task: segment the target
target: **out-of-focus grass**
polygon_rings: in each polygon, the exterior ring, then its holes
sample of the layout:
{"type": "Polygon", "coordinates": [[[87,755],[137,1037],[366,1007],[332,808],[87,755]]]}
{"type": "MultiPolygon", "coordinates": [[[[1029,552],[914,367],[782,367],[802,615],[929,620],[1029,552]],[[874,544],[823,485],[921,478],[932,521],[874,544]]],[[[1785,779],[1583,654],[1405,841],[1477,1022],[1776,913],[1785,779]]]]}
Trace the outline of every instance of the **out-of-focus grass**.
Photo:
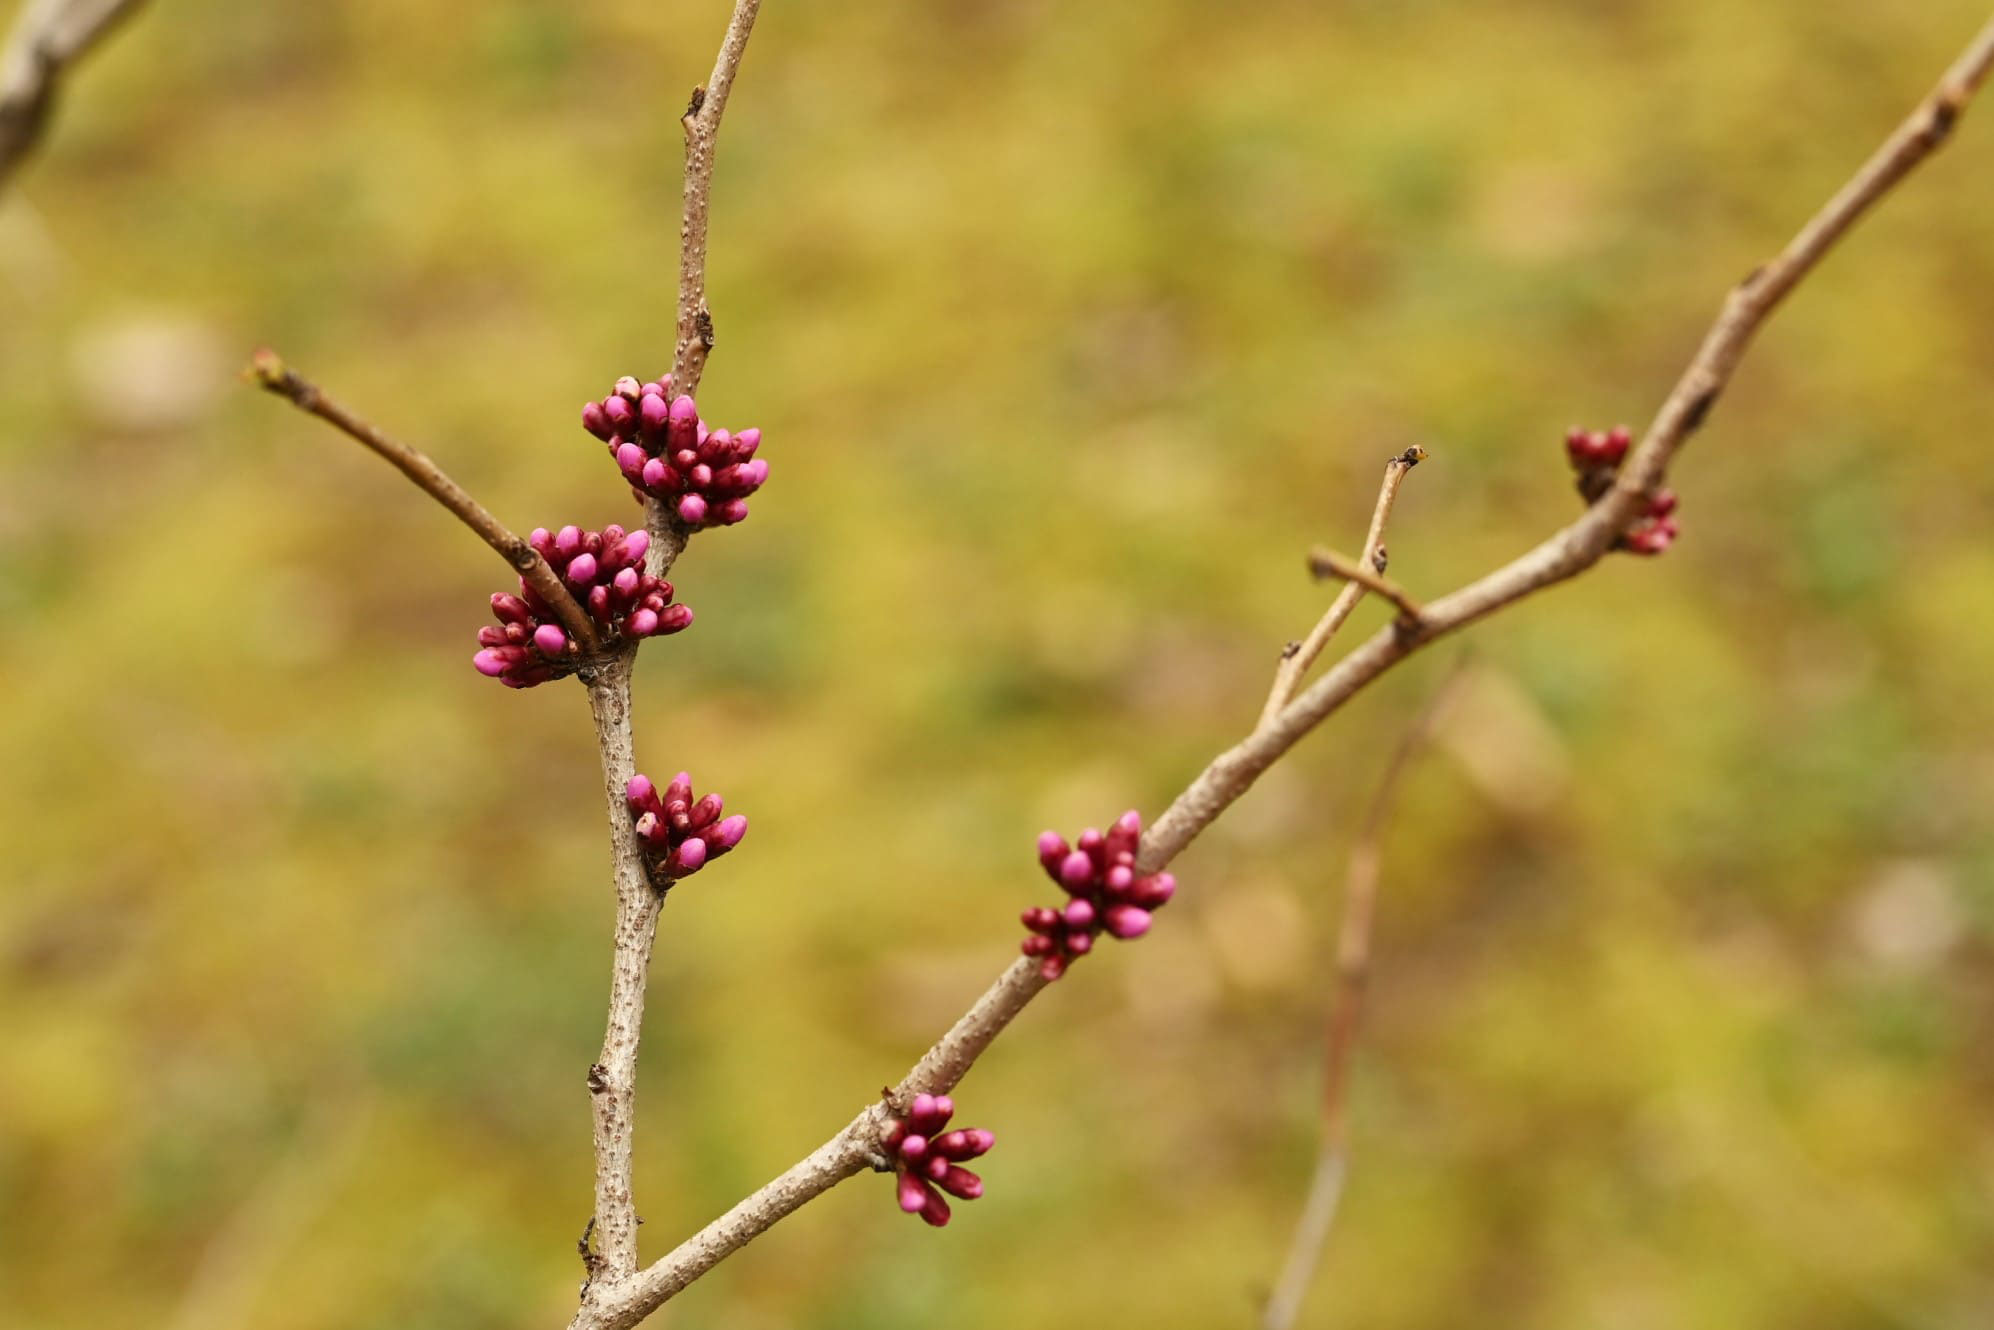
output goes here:
{"type": "MultiPolygon", "coordinates": [[[[1254,715],[1276,649],[1319,609],[1298,554],[1312,540],[1354,545],[1384,456],[1425,443],[1391,535],[1394,576],[1431,594],[1510,556],[1573,510],[1558,443],[1567,423],[1645,419],[1731,281],[1775,247],[1906,110],[1984,15],[1967,1],[1450,5],[948,2],[769,6],[729,113],[715,200],[709,417],[765,427],[774,475],[745,528],[697,541],[677,577],[699,625],[647,651],[637,684],[642,765],[691,771],[755,822],[745,851],[675,893],[662,927],[642,1081],[639,1194],[654,1255],[820,1140],[926,1044],[1014,951],[1016,910],[1044,896],[1032,836],[1161,804],[1254,715]]],[[[510,522],[606,522],[629,511],[576,406],[669,355],[680,108],[709,63],[723,5],[181,2],[155,7],[78,80],[48,149],[0,210],[0,1154],[0,1319],[12,1326],[544,1327],[571,1307],[589,1195],[584,1071],[598,1041],[610,909],[586,708],[572,686],[510,695],[467,667],[497,562],[376,461],[230,377],[262,341],[440,459],[510,522]]],[[[1662,561],[1619,560],[1478,630],[1484,682],[1413,777],[1388,852],[1377,992],[1359,1080],[1355,1176],[1309,1323],[1330,1327],[1978,1326],[1994,1315],[1994,977],[1994,581],[1992,124],[1981,113],[1783,311],[1679,471],[1686,539],[1662,561]]],[[[1151,938],[1091,961],[1029,1012],[964,1086],[965,1116],[999,1132],[988,1194],[939,1235],[896,1214],[884,1181],[854,1181],[727,1263],[670,1312],[681,1328],[1246,1324],[1304,1187],[1335,892],[1353,818],[1445,649],[1350,706],[1179,863],[1187,888],[1151,938]]]]}

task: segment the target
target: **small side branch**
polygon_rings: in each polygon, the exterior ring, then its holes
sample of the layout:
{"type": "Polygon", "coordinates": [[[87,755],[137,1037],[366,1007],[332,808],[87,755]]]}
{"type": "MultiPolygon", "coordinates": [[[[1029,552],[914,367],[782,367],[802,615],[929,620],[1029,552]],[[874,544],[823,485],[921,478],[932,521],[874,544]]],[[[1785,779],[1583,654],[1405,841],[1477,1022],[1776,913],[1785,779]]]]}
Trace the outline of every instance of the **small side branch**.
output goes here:
{"type": "Polygon", "coordinates": [[[1458,687],[1466,660],[1464,655],[1438,687],[1397,745],[1370,803],[1350,855],[1346,874],[1345,905],[1338,938],[1336,990],[1326,1028],[1322,1115],[1317,1159],[1309,1190],[1283,1269],[1263,1314],[1262,1330],[1288,1330],[1295,1324],[1337,1212],[1348,1167],[1348,1093],[1352,1055],[1359,1031],[1368,979],[1384,830],[1388,826],[1403,773],[1458,687]]]}
{"type": "MultiPolygon", "coordinates": [[[[1284,655],[1263,708],[1261,723],[1265,726],[1291,700],[1303,677],[1353,610],[1364,592],[1361,583],[1349,582],[1308,635],[1294,650],[1284,655]]],[[[1424,449],[1415,444],[1387,461],[1360,561],[1382,572],[1385,564],[1384,532],[1400,487],[1409,471],[1428,456],[1424,449]]]]}
{"type": "Polygon", "coordinates": [[[686,140],[677,328],[673,375],[675,391],[696,395],[707,357],[715,342],[714,324],[706,300],[707,237],[716,142],[722,117],[760,6],[760,0],[736,0],[711,76],[703,86],[694,90],[682,123],[686,140]]]}
{"type": "Polygon", "coordinates": [[[0,191],[35,148],[45,132],[58,95],[68,71],[142,6],[145,0],[29,0],[0,54],[0,191]]]}
{"type": "MultiPolygon", "coordinates": [[[[1397,607],[1405,620],[1415,623],[1422,617],[1423,610],[1400,586],[1373,567],[1348,558],[1326,547],[1319,546],[1311,550],[1308,559],[1310,571],[1318,578],[1334,577],[1383,597],[1397,607]]],[[[1373,563],[1383,562],[1374,556],[1373,563]]]]}
{"type": "Polygon", "coordinates": [[[332,425],[385,459],[464,523],[512,566],[557,613],[563,624],[585,651],[595,653],[600,645],[592,622],[541,555],[525,540],[511,531],[420,451],[389,436],[325,395],[318,387],[290,369],[276,352],[264,348],[255,354],[249,371],[259,386],[332,425]]]}

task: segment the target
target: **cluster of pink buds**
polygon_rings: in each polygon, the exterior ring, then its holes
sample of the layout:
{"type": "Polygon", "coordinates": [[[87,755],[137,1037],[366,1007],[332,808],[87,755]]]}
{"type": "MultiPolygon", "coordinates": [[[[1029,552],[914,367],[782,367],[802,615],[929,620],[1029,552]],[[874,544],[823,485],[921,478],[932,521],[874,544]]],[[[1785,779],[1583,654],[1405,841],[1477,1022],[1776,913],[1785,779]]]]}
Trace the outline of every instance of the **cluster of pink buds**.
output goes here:
{"type": "Polygon", "coordinates": [[[647,776],[638,773],[626,785],[626,798],[653,883],[665,890],[672,882],[698,871],[704,864],[729,852],[742,841],[748,826],[745,816],[738,814],[722,818],[723,798],[714,792],[694,801],[689,774],[680,771],[661,793],[647,776]]]}
{"type": "Polygon", "coordinates": [[[986,1153],[994,1143],[993,1133],[980,1129],[944,1130],[955,1110],[950,1096],[914,1095],[905,1118],[894,1120],[881,1141],[894,1166],[900,1209],[918,1215],[928,1224],[940,1228],[948,1223],[952,1212],[941,1191],[965,1201],[979,1198],[984,1190],[981,1177],[959,1165],[986,1153]]]}
{"type": "MultiPolygon", "coordinates": [[[[1619,467],[1631,446],[1632,434],[1624,425],[1608,431],[1588,431],[1575,426],[1566,433],[1566,453],[1575,473],[1580,494],[1589,503],[1595,502],[1611,488],[1619,467]]],[[[1663,489],[1650,496],[1643,517],[1622,536],[1618,547],[1640,555],[1657,555],[1669,548],[1680,532],[1673,515],[1678,502],[1674,491],[1663,489]]]]}
{"type": "MultiPolygon", "coordinates": [[[[606,646],[620,637],[638,638],[680,632],[693,621],[690,607],[673,603],[672,584],[643,572],[643,561],[650,542],[647,532],[611,525],[596,533],[570,525],[553,534],[541,527],[530,534],[529,543],[540,553],[589,616],[606,646]]],[[[473,658],[477,670],[514,688],[529,687],[570,673],[582,662],[582,645],[573,640],[555,612],[531,585],[522,580],[519,594],[496,593],[490,602],[499,625],[479,629],[480,650],[473,658]]]]}
{"type": "Polygon", "coordinates": [[[618,380],[610,396],[584,406],[581,421],[589,432],[605,442],[626,480],[640,494],[670,505],[683,525],[693,529],[738,523],[747,516],[747,498],[765,483],[769,470],[766,460],[753,458],[762,437],[759,428],[732,433],[724,429],[711,430],[699,416],[692,396],[682,394],[672,398],[670,376],[642,384],[627,375],[618,380]]]}
{"type": "Polygon", "coordinates": [[[1047,981],[1059,979],[1074,958],[1090,952],[1098,935],[1104,931],[1119,939],[1135,939],[1149,930],[1152,913],[1170,900],[1177,884],[1168,872],[1138,877],[1134,868],[1141,830],[1140,814],[1130,809],[1104,834],[1093,828],[1086,829],[1073,847],[1053,831],[1044,832],[1038,843],[1039,860],[1048,874],[1071,898],[1062,909],[1037,907],[1024,911],[1021,919],[1030,932],[1021,945],[1022,954],[1039,958],[1039,972],[1047,981]]]}

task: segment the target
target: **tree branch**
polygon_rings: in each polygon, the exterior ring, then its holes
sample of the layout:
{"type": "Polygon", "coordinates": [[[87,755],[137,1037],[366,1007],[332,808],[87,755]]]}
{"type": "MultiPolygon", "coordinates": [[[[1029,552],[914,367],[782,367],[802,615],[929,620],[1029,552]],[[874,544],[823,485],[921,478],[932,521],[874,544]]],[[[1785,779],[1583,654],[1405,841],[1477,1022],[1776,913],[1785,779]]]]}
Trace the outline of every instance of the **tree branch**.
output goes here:
{"type": "MultiPolygon", "coordinates": [[[[1398,584],[1366,564],[1345,557],[1326,547],[1317,546],[1308,555],[1309,570],[1318,578],[1335,577],[1348,584],[1381,596],[1400,610],[1403,621],[1414,623],[1421,617],[1422,609],[1398,584]]],[[[1374,556],[1372,562],[1383,562],[1374,556]]]]}
{"type": "MultiPolygon", "coordinates": [[[[1579,518],[1518,558],[1424,608],[1416,626],[1387,625],[1338,661],[1325,675],[1212,762],[1143,835],[1136,870],[1144,875],[1162,870],[1278,758],[1363,688],[1423,646],[1596,564],[1640,513],[1689,433],[1702,423],[1754,334],[1781,300],[1860,216],[1941,143],[1994,62],[1994,22],[1981,31],[1935,90],[1778,256],[1735,289],[1689,366],[1621,471],[1619,483],[1579,518]]],[[[825,1144],[633,1278],[593,1286],[571,1330],[617,1330],[634,1325],[721,1260],[817,1195],[872,1165],[887,1112],[878,1104],[868,1106],[825,1144]]],[[[1012,1019],[1046,986],[1029,958],[1016,959],[895,1088],[889,1097],[950,1090],[1012,1019]]]]}
{"type": "Polygon", "coordinates": [[[1336,992],[1326,1027],[1322,1112],[1318,1154],[1309,1190],[1285,1263],[1263,1315],[1262,1330],[1289,1330],[1297,1318],[1337,1212],[1348,1164],[1348,1092],[1351,1059],[1360,1025],[1368,974],[1384,833],[1395,802],[1399,783],[1412,756],[1421,748],[1460,683],[1467,658],[1464,654],[1435,690],[1399,742],[1374,793],[1349,856],[1343,916],[1338,936],[1336,992]]]}
{"type": "Polygon", "coordinates": [[[682,124],[685,136],[684,198],[682,222],[677,332],[673,376],[675,392],[696,395],[708,353],[714,344],[714,328],[706,300],[707,236],[716,141],[722,117],[760,6],[760,0],[737,0],[708,82],[694,91],[682,124]]]}
{"type": "Polygon", "coordinates": [[[601,646],[592,622],[539,552],[503,524],[438,467],[427,455],[389,436],[325,395],[317,386],[291,370],[275,352],[266,348],[255,353],[249,371],[259,386],[332,425],[388,461],[465,524],[513,567],[560,617],[564,626],[587,653],[597,652],[601,646]]]}
{"type": "Polygon", "coordinates": [[[145,0],[29,0],[0,52],[0,191],[35,148],[45,132],[61,88],[69,70],[125,20],[141,8],[145,0]]]}
{"type": "MultiPolygon", "coordinates": [[[[1354,609],[1365,589],[1360,582],[1347,582],[1319,622],[1292,652],[1284,655],[1261,715],[1261,724],[1269,722],[1290,700],[1304,675],[1354,609]]],[[[1386,560],[1383,535],[1401,484],[1408,472],[1428,455],[1416,444],[1386,462],[1383,480],[1360,558],[1362,563],[1382,571],[1386,560]]]]}

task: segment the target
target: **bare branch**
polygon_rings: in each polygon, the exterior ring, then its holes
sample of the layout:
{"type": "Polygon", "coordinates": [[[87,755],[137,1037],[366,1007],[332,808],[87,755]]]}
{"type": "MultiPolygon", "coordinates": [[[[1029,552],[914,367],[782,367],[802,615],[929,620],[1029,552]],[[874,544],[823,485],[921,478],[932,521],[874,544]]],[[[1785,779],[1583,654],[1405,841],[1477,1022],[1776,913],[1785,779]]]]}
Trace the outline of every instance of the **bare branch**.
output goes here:
{"type": "Polygon", "coordinates": [[[255,353],[249,371],[259,386],[332,425],[381,456],[463,522],[512,566],[556,613],[585,652],[594,653],[601,649],[594,625],[542,556],[525,540],[512,532],[436,465],[426,454],[395,440],[325,395],[318,387],[289,369],[278,354],[266,348],[255,353]]]}
{"type": "Polygon", "coordinates": [[[1416,624],[1422,613],[1421,607],[1397,584],[1369,565],[1377,559],[1366,562],[1351,560],[1326,547],[1317,546],[1309,552],[1308,561],[1311,572],[1318,578],[1333,577],[1383,597],[1399,609],[1404,620],[1416,624]]]}
{"type": "Polygon", "coordinates": [[[713,322],[705,299],[707,236],[716,141],[722,116],[760,6],[760,0],[736,0],[711,76],[705,85],[695,89],[682,123],[686,142],[677,331],[673,376],[675,391],[695,395],[714,336],[713,322]]]}
{"type": "MultiPolygon", "coordinates": [[[[1423,646],[1596,564],[1640,514],[1687,434],[1701,424],[1759,325],[1850,225],[1941,143],[1994,62],[1994,23],[1989,23],[1916,111],[1776,258],[1734,291],[1695,357],[1622,470],[1619,483],[1575,521],[1510,563],[1424,607],[1416,626],[1388,625],[1351,651],[1317,681],[1208,766],[1143,835],[1137,872],[1159,872],[1295,743],[1367,685],[1423,646]]],[[[593,1286],[572,1323],[573,1330],[611,1330],[634,1325],[721,1260],[822,1192],[872,1165],[886,1111],[870,1105],[821,1147],[635,1277],[593,1286]]],[[[1012,1019],[1046,986],[1029,958],[1013,962],[890,1094],[894,1097],[950,1090],[1012,1019]]]]}
{"type": "MultiPolygon", "coordinates": [[[[1290,700],[1304,675],[1360,601],[1364,588],[1359,582],[1346,583],[1322,618],[1298,646],[1283,657],[1263,709],[1261,724],[1269,722],[1290,700]]],[[[1399,489],[1407,473],[1428,455],[1416,444],[1386,462],[1382,483],[1360,558],[1363,564],[1384,571],[1383,534],[1399,489]]]]}
{"type": "Polygon", "coordinates": [[[648,970],[663,896],[650,885],[625,799],[626,784],[635,773],[630,684],[634,653],[626,653],[613,660],[587,685],[600,751],[610,829],[617,907],[612,983],[605,1039],[598,1062],[588,1070],[587,1085],[591,1096],[596,1167],[594,1224],[600,1265],[591,1276],[612,1281],[626,1278],[637,1270],[637,1218],[633,1202],[634,1091],[648,970]]]}
{"type": "Polygon", "coordinates": [[[1384,832],[1395,804],[1399,783],[1412,756],[1420,749],[1461,682],[1465,653],[1435,690],[1399,742],[1374,793],[1350,853],[1346,876],[1345,906],[1338,939],[1336,992],[1326,1027],[1322,1115],[1318,1153],[1310,1187],[1284,1266],[1262,1317],[1263,1330],[1289,1330],[1297,1318],[1337,1211],[1348,1166],[1348,1090],[1351,1059],[1360,1026],[1368,975],[1384,832]]]}
{"type": "Polygon", "coordinates": [[[70,69],[124,21],[141,8],[145,0],[29,0],[0,53],[0,190],[36,147],[45,131],[62,85],[70,69]]]}

